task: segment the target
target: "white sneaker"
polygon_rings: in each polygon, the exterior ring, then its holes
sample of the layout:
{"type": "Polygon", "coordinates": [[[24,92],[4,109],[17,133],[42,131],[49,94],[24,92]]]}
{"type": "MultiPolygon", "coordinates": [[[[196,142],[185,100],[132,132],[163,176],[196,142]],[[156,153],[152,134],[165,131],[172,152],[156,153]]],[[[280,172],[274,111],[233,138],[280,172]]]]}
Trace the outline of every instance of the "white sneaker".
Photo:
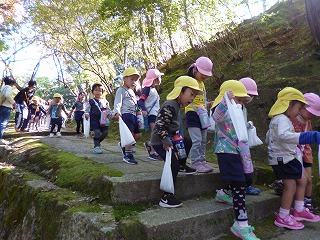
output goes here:
{"type": "Polygon", "coordinates": [[[61,132],[58,132],[56,133],[57,137],[61,137],[61,135],[62,137],[61,132]]]}
{"type": "Polygon", "coordinates": [[[8,145],[10,142],[6,140],[2,139],[0,139],[0,143],[5,144],[3,145],[8,145]]]}
{"type": "Polygon", "coordinates": [[[50,133],[49,137],[51,138],[54,137],[54,133],[50,133]]]}
{"type": "Polygon", "coordinates": [[[96,154],[102,154],[102,152],[101,147],[97,146],[93,148],[93,153],[96,154]]]}

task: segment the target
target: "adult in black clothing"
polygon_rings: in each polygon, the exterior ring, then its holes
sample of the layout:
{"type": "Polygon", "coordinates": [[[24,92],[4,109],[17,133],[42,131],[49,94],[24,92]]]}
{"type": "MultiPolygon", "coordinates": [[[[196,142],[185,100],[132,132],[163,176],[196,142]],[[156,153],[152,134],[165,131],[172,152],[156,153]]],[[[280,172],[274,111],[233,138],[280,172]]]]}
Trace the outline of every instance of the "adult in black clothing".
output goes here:
{"type": "Polygon", "coordinates": [[[35,92],[37,84],[36,81],[30,80],[28,83],[28,87],[25,88],[21,90],[20,91],[14,98],[16,102],[17,108],[16,107],[15,123],[15,127],[16,131],[26,131],[27,126],[30,118],[30,114],[28,110],[29,104],[30,104],[35,92]]]}

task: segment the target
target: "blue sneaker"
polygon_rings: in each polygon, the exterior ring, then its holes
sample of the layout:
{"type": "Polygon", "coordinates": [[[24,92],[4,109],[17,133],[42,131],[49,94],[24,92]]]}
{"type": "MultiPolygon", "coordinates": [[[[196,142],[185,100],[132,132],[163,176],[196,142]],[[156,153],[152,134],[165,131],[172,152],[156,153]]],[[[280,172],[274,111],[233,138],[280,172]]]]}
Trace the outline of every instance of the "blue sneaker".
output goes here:
{"type": "Polygon", "coordinates": [[[251,195],[259,195],[262,191],[260,189],[252,187],[253,186],[250,186],[246,188],[246,194],[251,195]]]}
{"type": "Polygon", "coordinates": [[[126,155],[123,157],[123,161],[129,164],[136,165],[134,164],[138,164],[138,163],[135,159],[133,155],[132,154],[130,155],[126,155]]]}

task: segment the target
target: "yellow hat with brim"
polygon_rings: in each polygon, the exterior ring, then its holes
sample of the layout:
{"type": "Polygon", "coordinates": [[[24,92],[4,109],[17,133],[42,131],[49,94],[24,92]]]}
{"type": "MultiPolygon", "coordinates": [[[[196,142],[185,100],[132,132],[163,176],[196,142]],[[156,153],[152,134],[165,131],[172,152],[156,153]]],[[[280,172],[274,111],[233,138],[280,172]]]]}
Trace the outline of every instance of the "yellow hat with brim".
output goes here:
{"type": "Polygon", "coordinates": [[[183,87],[188,87],[198,91],[198,93],[202,93],[202,92],[199,87],[199,85],[196,79],[193,78],[188,76],[182,76],[178,78],[177,78],[174,83],[174,87],[172,91],[167,95],[167,100],[172,100],[178,98],[180,94],[183,87]]]}
{"type": "Polygon", "coordinates": [[[278,93],[277,100],[271,108],[268,115],[270,117],[272,117],[283,113],[288,109],[290,102],[294,100],[299,101],[305,104],[307,104],[307,103],[302,93],[298,90],[294,88],[290,87],[286,87],[278,93]]]}
{"type": "Polygon", "coordinates": [[[54,98],[62,98],[62,97],[59,93],[55,93],[53,97],[54,98]]]}
{"type": "Polygon", "coordinates": [[[214,101],[212,108],[213,108],[219,104],[224,96],[225,92],[229,91],[227,90],[232,90],[233,94],[237,97],[245,97],[250,98],[250,97],[247,93],[245,86],[240,82],[236,80],[228,80],[224,82],[223,82],[221,86],[220,85],[220,90],[219,94],[214,101]]]}
{"type": "Polygon", "coordinates": [[[136,68],[133,67],[129,67],[125,69],[123,73],[123,77],[134,75],[138,75],[139,79],[140,77],[140,75],[136,68]]]}
{"type": "Polygon", "coordinates": [[[32,98],[32,101],[39,101],[39,97],[35,96],[32,98]]]}

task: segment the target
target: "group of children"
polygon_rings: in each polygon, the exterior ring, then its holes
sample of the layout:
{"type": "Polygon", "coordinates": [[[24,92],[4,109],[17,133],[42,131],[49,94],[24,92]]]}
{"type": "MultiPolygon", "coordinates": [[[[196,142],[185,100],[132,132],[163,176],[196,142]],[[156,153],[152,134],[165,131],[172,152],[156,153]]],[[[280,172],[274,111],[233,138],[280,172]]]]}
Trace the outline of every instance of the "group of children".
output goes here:
{"type": "MultiPolygon", "coordinates": [[[[228,110],[225,95],[237,104],[241,104],[246,124],[247,116],[245,105],[252,101],[254,97],[258,95],[256,82],[252,79],[246,78],[226,81],[221,85],[219,94],[213,102],[208,102],[206,98],[205,81],[212,76],[212,63],[208,57],[200,57],[189,68],[187,74],[176,79],[173,90],[167,95],[167,99],[160,108],[158,94],[155,86],[160,84],[162,74],[156,69],[151,69],[147,71],[141,94],[138,99],[135,90],[140,75],[135,68],[127,68],[123,74],[123,85],[117,89],[114,105],[114,111],[110,109],[109,103],[101,97],[104,90],[100,84],[93,84],[92,91],[94,98],[90,100],[84,112],[86,118],[90,118],[90,127],[94,134],[94,153],[102,153],[100,143],[108,135],[108,125],[101,125],[101,115],[105,113],[108,119],[117,119],[121,117],[128,127],[135,140],[139,140],[141,136],[138,125],[137,112],[141,110],[151,129],[150,141],[144,143],[151,159],[156,160],[160,159],[165,160],[167,151],[172,148],[171,167],[174,184],[180,171],[186,174],[211,172],[213,168],[207,163],[205,156],[207,129],[203,126],[199,116],[199,109],[205,109],[211,107],[210,115],[215,121],[214,152],[217,156],[222,180],[228,183],[225,188],[217,191],[216,200],[233,205],[235,213],[235,221],[230,230],[237,236],[243,239],[260,239],[255,236],[253,227],[249,225],[246,207],[245,195],[251,193],[255,194],[260,193],[260,189],[252,187],[252,171],[248,171],[244,168],[242,149],[247,149],[247,157],[251,158],[248,143],[240,142],[228,110]],[[190,137],[183,137],[183,144],[186,155],[181,157],[175,144],[175,137],[183,132],[181,107],[185,107],[186,125],[190,137]],[[185,163],[188,155],[190,159],[190,167],[185,163]]],[[[279,92],[277,101],[272,107],[269,113],[271,120],[267,137],[269,163],[273,168],[276,178],[283,181],[284,187],[280,208],[274,223],[276,226],[292,229],[301,229],[305,226],[300,221],[318,222],[320,217],[312,212],[311,196],[312,192],[312,183],[311,172],[312,162],[311,143],[320,144],[320,132],[311,131],[311,119],[320,115],[320,97],[312,92],[304,95],[296,89],[287,87],[279,92]],[[291,206],[294,199],[294,207],[290,215],[291,206]]],[[[158,205],[168,208],[180,207],[183,203],[170,192],[164,192],[158,205]]],[[[133,155],[135,147],[130,145],[123,146],[119,143],[123,156],[123,161],[130,164],[138,164],[133,155]]],[[[252,122],[248,122],[248,128],[252,127],[252,122]]]]}
{"type": "MultiPolygon", "coordinates": [[[[150,140],[144,144],[151,160],[165,160],[168,149],[172,149],[171,167],[174,184],[179,172],[187,174],[212,172],[213,168],[206,161],[207,126],[203,125],[199,112],[210,107],[209,116],[215,121],[214,152],[217,156],[222,180],[228,183],[226,187],[216,192],[215,200],[233,205],[235,213],[235,221],[230,229],[234,235],[246,240],[259,239],[255,236],[253,227],[249,225],[245,198],[245,194],[258,194],[262,190],[252,187],[252,170],[248,171],[244,165],[243,149],[246,149],[246,158],[251,159],[248,143],[239,141],[236,130],[229,113],[225,97],[242,106],[243,116],[248,128],[253,126],[252,122],[247,122],[247,113],[245,105],[252,101],[254,97],[258,95],[257,86],[253,79],[247,78],[226,81],[220,86],[219,94],[213,102],[208,102],[206,96],[205,81],[211,77],[213,64],[208,57],[200,57],[189,68],[186,75],[177,78],[174,83],[174,87],[160,108],[159,97],[156,86],[161,84],[161,78],[163,74],[156,69],[149,69],[143,82],[141,94],[137,97],[135,89],[140,79],[140,75],[136,68],[130,67],[124,70],[122,86],[117,89],[113,111],[104,96],[104,87],[98,83],[94,84],[91,90],[93,97],[85,104],[85,93],[80,93],[69,115],[62,103],[60,94],[55,94],[48,110],[51,118],[51,127],[50,136],[53,136],[53,129],[58,126],[57,136],[61,135],[60,131],[62,122],[61,112],[65,111],[69,117],[74,111],[77,124],[77,133],[81,134],[80,128],[83,117],[90,120],[90,128],[94,133],[93,140],[94,144],[93,153],[101,154],[102,150],[100,144],[108,134],[108,127],[111,120],[122,119],[128,127],[136,141],[142,137],[139,128],[138,112],[142,112],[146,124],[151,130],[150,140]],[[179,154],[175,141],[176,137],[183,135],[181,107],[185,107],[186,125],[189,135],[183,138],[185,156],[179,154]],[[187,156],[190,156],[190,167],[186,165],[187,156]]],[[[312,162],[312,152],[309,144],[313,143],[320,144],[320,132],[312,131],[310,119],[320,115],[320,97],[313,93],[302,94],[299,90],[291,87],[286,87],[278,93],[277,100],[268,114],[271,119],[266,140],[268,147],[268,158],[277,179],[283,181],[284,187],[279,211],[274,222],[275,226],[301,230],[304,226],[301,221],[315,222],[320,221],[320,217],[312,212],[312,176],[311,172],[312,162]],[[294,199],[294,207],[291,214],[289,213],[294,199]]],[[[179,207],[183,204],[170,192],[164,192],[158,205],[169,208],[179,207]]],[[[123,157],[123,161],[129,164],[138,164],[134,157],[135,145],[129,145],[123,146],[119,143],[123,157]]],[[[25,96],[29,96],[30,85],[25,96]]],[[[35,106],[36,111],[43,111],[35,106]]]]}

